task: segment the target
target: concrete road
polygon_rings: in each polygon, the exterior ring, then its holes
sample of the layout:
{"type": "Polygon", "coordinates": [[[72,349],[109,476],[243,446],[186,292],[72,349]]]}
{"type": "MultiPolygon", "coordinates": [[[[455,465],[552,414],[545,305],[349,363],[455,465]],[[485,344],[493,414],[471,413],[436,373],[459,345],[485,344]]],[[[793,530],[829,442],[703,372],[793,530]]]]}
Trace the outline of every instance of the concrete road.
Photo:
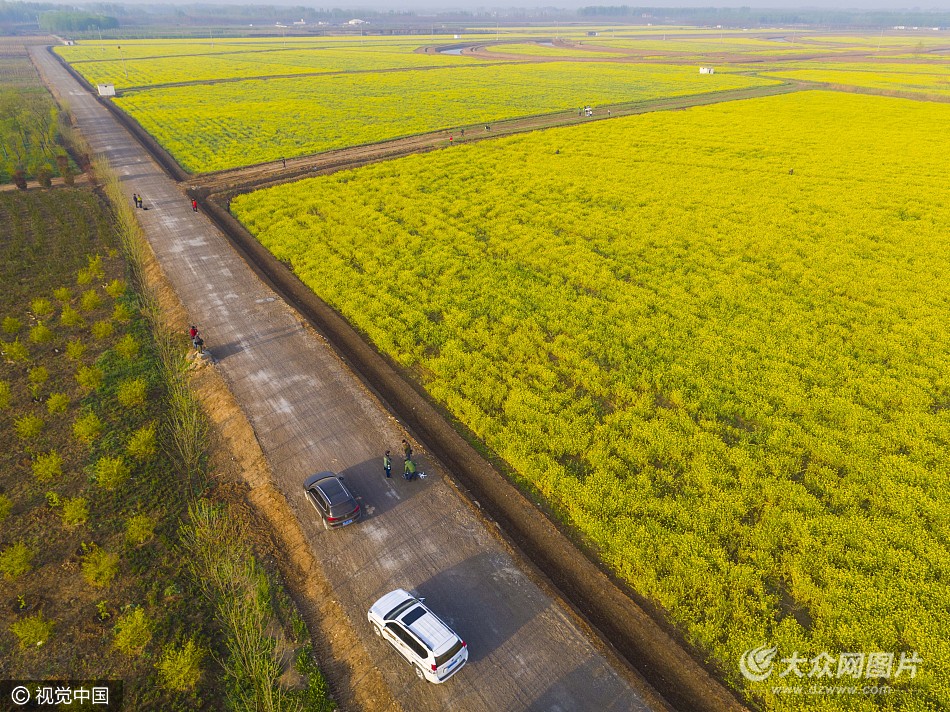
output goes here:
{"type": "Polygon", "coordinates": [[[649,709],[627,675],[614,669],[567,613],[535,585],[423,453],[419,460],[428,477],[411,482],[382,477],[381,456],[386,448],[393,450],[395,469],[401,469],[400,441],[406,434],[318,335],[301,324],[299,317],[253,274],[209,220],[193,209],[179,186],[165,175],[127,131],[42,48],[33,48],[33,58],[45,78],[69,104],[80,130],[96,152],[105,156],[131,195],[142,195],[146,209],[136,212],[157,257],[192,319],[200,328],[220,370],[253,427],[280,487],[300,520],[315,555],[333,575],[333,590],[395,695],[406,710],[514,711],[579,710],[628,712],[649,709]],[[470,663],[443,686],[420,682],[395,650],[375,637],[365,615],[376,598],[399,586],[418,593],[469,644],[470,663]],[[340,530],[325,531],[302,493],[302,480],[320,469],[341,472],[364,506],[366,520],[340,530]]]}

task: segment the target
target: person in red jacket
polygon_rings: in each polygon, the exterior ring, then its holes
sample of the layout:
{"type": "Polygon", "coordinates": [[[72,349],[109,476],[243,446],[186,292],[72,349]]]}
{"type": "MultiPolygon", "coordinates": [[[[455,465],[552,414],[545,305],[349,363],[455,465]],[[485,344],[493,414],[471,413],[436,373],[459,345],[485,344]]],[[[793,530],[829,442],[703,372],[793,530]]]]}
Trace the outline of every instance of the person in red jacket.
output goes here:
{"type": "Polygon", "coordinates": [[[203,354],[203,345],[204,343],[195,325],[191,325],[189,331],[189,335],[192,341],[194,347],[199,354],[203,354]]]}

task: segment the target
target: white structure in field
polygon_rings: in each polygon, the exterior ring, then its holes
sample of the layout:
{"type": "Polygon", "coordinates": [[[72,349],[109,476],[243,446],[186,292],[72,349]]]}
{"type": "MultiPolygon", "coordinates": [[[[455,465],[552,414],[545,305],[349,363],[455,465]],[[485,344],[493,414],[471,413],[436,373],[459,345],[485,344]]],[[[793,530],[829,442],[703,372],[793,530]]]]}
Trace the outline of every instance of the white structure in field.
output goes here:
{"type": "Polygon", "coordinates": [[[715,73],[715,69],[711,67],[700,67],[699,72],[701,74],[713,74],[715,73]]]}
{"type": "Polygon", "coordinates": [[[116,94],[114,84],[98,84],[97,87],[99,96],[115,96],[116,94]]]}

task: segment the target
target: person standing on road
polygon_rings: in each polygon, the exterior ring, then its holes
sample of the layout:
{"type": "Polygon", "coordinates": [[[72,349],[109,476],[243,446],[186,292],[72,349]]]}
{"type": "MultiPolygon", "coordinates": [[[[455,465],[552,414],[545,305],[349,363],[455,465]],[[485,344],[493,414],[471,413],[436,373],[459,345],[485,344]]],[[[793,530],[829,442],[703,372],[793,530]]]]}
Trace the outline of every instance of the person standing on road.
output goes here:
{"type": "Polygon", "coordinates": [[[137,193],[133,193],[133,203],[136,209],[140,207],[140,199],[137,193]]]}
{"type": "Polygon", "coordinates": [[[383,460],[383,465],[386,478],[391,478],[392,463],[389,449],[385,453],[383,460]]]}
{"type": "Polygon", "coordinates": [[[417,472],[415,463],[410,459],[406,459],[404,469],[404,476],[405,480],[410,481],[415,477],[417,472]]]}
{"type": "Polygon", "coordinates": [[[198,206],[197,201],[196,199],[192,199],[192,205],[193,211],[197,213],[198,211],[198,206]]]}
{"type": "Polygon", "coordinates": [[[198,354],[203,355],[203,345],[204,343],[196,326],[191,324],[189,331],[189,334],[192,340],[193,346],[198,354]]]}
{"type": "Polygon", "coordinates": [[[403,439],[402,442],[404,453],[404,459],[408,461],[412,456],[412,448],[406,439],[403,439]]]}

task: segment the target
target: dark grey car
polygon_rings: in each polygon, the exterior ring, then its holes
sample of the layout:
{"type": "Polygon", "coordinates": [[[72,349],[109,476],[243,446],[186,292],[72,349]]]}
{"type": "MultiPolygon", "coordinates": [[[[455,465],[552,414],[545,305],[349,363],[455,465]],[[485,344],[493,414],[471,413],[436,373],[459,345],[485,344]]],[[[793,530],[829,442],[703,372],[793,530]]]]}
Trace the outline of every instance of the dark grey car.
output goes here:
{"type": "Polygon", "coordinates": [[[361,516],[361,508],[354,497],[339,478],[331,472],[320,472],[309,477],[303,482],[307,498],[321,516],[326,528],[335,528],[345,526],[354,522],[361,516]]]}

